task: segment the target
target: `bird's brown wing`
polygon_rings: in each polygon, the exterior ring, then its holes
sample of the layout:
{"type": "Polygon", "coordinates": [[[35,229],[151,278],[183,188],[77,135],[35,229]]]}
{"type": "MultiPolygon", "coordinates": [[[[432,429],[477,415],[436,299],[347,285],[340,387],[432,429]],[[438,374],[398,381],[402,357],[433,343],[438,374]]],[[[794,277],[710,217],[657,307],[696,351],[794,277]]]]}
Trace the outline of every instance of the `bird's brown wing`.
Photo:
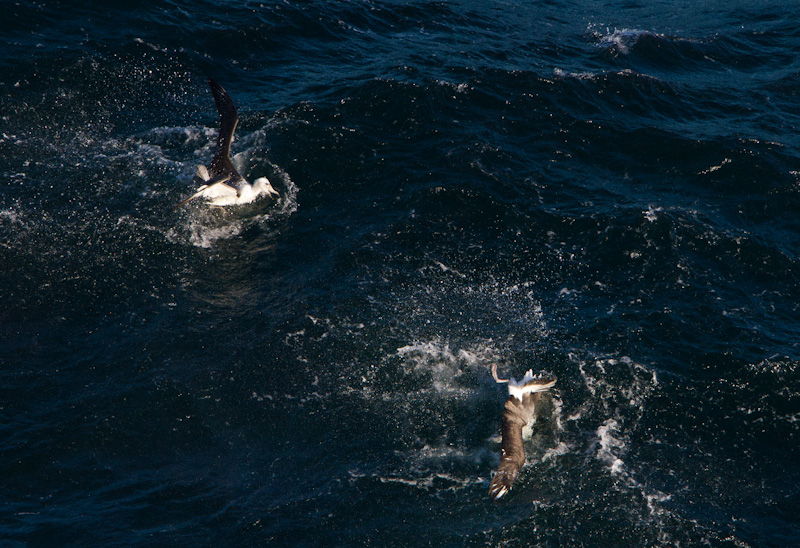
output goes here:
{"type": "Polygon", "coordinates": [[[500,464],[493,476],[489,489],[489,495],[493,500],[498,501],[509,492],[526,460],[523,443],[522,430],[533,416],[535,405],[539,398],[539,393],[524,394],[522,401],[514,396],[509,396],[504,407],[501,430],[502,436],[502,443],[500,464]]]}

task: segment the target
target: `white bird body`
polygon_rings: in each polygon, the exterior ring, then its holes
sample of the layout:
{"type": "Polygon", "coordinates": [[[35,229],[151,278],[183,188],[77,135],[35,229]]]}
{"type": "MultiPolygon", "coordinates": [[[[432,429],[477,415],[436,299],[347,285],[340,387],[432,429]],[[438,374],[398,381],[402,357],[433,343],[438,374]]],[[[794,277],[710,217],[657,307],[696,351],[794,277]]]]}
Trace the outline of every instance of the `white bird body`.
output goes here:
{"type": "Polygon", "coordinates": [[[197,177],[206,182],[190,199],[201,196],[207,200],[211,205],[218,206],[240,205],[250,203],[263,195],[278,195],[267,178],[263,177],[256,179],[251,185],[242,177],[238,182],[238,186],[234,187],[227,181],[214,181],[210,177],[206,166],[200,165],[197,169],[197,177]]]}

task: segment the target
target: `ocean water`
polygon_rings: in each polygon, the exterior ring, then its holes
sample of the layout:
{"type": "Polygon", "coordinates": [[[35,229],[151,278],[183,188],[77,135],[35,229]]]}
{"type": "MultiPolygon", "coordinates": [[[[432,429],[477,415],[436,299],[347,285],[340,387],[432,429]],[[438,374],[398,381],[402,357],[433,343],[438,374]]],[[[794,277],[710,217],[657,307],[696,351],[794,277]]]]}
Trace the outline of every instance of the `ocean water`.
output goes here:
{"type": "Polygon", "coordinates": [[[0,78],[0,538],[2,547],[509,546],[679,546],[800,547],[800,56],[800,29],[795,2],[568,2],[452,1],[113,2],[23,1],[3,3],[0,78]],[[240,109],[233,159],[247,178],[268,175],[281,198],[236,208],[172,207],[191,194],[194,167],[210,162],[218,121],[206,77],[225,85],[240,109]],[[492,364],[518,378],[529,368],[559,377],[527,444],[528,463],[506,501],[494,505],[486,494],[499,454],[498,438],[504,393],[487,372],[492,364]]]}

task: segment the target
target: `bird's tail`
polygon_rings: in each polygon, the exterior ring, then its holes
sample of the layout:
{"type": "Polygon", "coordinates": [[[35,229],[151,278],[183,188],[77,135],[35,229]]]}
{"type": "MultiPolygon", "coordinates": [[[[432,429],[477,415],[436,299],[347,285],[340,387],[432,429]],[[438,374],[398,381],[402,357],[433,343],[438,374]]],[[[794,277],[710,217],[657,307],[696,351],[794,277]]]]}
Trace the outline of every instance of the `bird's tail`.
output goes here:
{"type": "Polygon", "coordinates": [[[179,203],[172,208],[171,211],[175,210],[187,203],[202,195],[205,190],[207,189],[208,185],[203,185],[197,192],[179,203]]]}

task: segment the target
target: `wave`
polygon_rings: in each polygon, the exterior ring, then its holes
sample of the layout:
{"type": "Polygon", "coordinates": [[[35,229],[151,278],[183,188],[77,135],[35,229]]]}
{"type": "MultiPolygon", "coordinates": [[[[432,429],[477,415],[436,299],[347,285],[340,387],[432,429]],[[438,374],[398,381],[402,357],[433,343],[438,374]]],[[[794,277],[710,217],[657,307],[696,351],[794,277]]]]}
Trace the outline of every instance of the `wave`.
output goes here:
{"type": "Polygon", "coordinates": [[[755,20],[731,7],[735,25],[670,17],[683,32],[642,30],[663,15],[642,4],[637,26],[585,30],[597,10],[557,2],[493,4],[307,2],[124,6],[86,16],[85,6],[63,1],[56,22],[49,1],[9,7],[9,54],[0,61],[0,236],[0,339],[12,365],[3,369],[9,438],[3,462],[10,500],[6,533],[23,543],[47,538],[87,544],[297,544],[510,545],[596,544],[675,545],[775,542],[796,532],[797,344],[798,264],[796,214],[800,192],[794,121],[797,30],[792,18],[755,20]],[[217,119],[201,76],[207,72],[240,90],[241,120],[233,157],[248,178],[266,173],[282,193],[279,202],[221,211],[199,203],[168,213],[191,189],[194,167],[211,157],[217,119]],[[509,375],[546,368],[559,377],[527,446],[530,460],[505,507],[488,504],[485,485],[500,456],[497,440],[505,391],[487,373],[495,362],[509,375]]]}
{"type": "Polygon", "coordinates": [[[636,69],[654,71],[660,74],[669,74],[671,78],[683,80],[681,73],[685,72],[704,85],[716,85],[716,73],[725,72],[729,78],[731,71],[741,72],[741,79],[751,79],[753,71],[760,68],[779,69],[792,62],[780,44],[785,38],[787,29],[774,29],[759,31],[743,28],[733,33],[715,33],[707,36],[693,37],[684,37],[635,28],[609,29],[601,30],[590,24],[588,32],[591,39],[607,60],[617,63],[635,63],[636,69]]]}

